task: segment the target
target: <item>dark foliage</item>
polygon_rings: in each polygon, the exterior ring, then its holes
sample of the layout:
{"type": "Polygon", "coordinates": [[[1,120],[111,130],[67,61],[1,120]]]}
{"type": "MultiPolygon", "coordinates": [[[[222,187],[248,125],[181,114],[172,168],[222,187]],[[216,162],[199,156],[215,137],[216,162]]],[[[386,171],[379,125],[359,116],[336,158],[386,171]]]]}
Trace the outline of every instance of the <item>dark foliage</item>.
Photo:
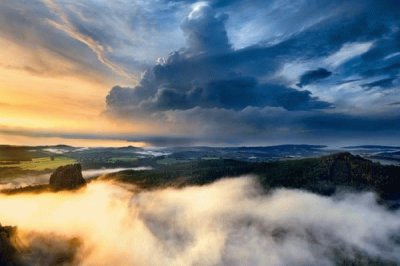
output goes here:
{"type": "Polygon", "coordinates": [[[32,160],[32,156],[27,151],[25,147],[14,146],[0,145],[0,161],[7,162],[13,162],[28,161],[32,160]]]}
{"type": "Polygon", "coordinates": [[[5,266],[11,266],[20,265],[17,261],[17,252],[18,252],[15,246],[15,239],[16,227],[10,226],[2,226],[0,223],[0,265],[5,266]]]}
{"type": "Polygon", "coordinates": [[[321,194],[330,195],[340,188],[351,190],[374,190],[383,198],[389,199],[400,197],[400,167],[394,166],[385,166],[349,153],[339,153],[323,157],[272,162],[258,162],[254,163],[234,160],[198,160],[185,163],[181,163],[159,166],[149,171],[124,171],[106,176],[106,178],[115,178],[122,181],[134,183],[144,188],[155,188],[165,186],[203,185],[224,177],[228,177],[246,174],[255,174],[264,188],[276,188],[280,187],[304,189],[321,194]]]}

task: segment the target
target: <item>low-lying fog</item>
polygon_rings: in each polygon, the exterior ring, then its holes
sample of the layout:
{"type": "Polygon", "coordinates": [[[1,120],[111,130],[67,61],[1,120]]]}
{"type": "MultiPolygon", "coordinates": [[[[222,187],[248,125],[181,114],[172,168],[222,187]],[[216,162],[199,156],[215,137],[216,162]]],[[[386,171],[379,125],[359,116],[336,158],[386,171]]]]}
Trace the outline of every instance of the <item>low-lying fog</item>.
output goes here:
{"type": "MultiPolygon", "coordinates": [[[[4,178],[0,180],[0,190],[6,189],[10,189],[22,187],[29,186],[33,185],[48,184],[51,173],[46,174],[36,175],[26,175],[22,177],[4,178]]],[[[103,175],[122,171],[127,170],[133,170],[137,171],[142,170],[149,170],[153,168],[144,166],[143,167],[123,168],[106,168],[94,169],[82,170],[82,174],[85,179],[103,175]]]]}
{"type": "Polygon", "coordinates": [[[89,183],[87,187],[77,192],[7,195],[0,195],[0,215],[2,225],[18,225],[18,241],[21,247],[31,251],[23,260],[44,265],[51,262],[52,254],[70,254],[72,265],[87,265],[333,265],[343,255],[350,259],[362,255],[378,257],[400,262],[400,244],[398,239],[400,231],[400,213],[389,211],[377,204],[373,193],[338,195],[334,197],[325,197],[298,190],[279,189],[267,194],[263,193],[252,176],[221,180],[209,185],[188,187],[181,189],[169,188],[152,191],[139,191],[132,187],[116,183],[97,181],[89,183]],[[72,244],[66,240],[76,238],[72,244]]]}

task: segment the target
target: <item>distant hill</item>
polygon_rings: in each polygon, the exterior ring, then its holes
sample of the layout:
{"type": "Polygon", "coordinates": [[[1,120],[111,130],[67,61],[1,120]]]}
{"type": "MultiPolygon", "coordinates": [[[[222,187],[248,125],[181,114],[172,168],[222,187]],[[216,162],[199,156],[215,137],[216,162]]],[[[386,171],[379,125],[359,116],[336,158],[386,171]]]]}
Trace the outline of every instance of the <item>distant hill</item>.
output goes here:
{"type": "Polygon", "coordinates": [[[400,149],[400,147],[398,146],[393,146],[375,145],[361,145],[357,146],[346,146],[342,148],[347,149],[374,149],[378,150],[387,149],[400,149]]]}
{"type": "Polygon", "coordinates": [[[220,147],[209,147],[205,146],[193,147],[178,147],[165,149],[169,154],[166,158],[179,159],[179,160],[186,159],[199,159],[203,158],[230,159],[249,161],[269,161],[287,157],[311,157],[320,156],[329,152],[325,150],[326,146],[322,145],[291,144],[286,145],[264,146],[220,147]]]}

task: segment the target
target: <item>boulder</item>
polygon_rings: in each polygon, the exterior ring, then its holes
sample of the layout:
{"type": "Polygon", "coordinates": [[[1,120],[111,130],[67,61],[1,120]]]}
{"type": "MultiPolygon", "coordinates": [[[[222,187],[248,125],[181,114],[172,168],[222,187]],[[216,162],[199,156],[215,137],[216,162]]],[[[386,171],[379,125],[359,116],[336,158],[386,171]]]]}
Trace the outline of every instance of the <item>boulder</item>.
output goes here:
{"type": "Polygon", "coordinates": [[[55,190],[72,190],[80,188],[86,185],[86,182],[82,175],[82,170],[80,164],[72,164],[58,167],[52,174],[49,181],[51,188],[55,190]]]}

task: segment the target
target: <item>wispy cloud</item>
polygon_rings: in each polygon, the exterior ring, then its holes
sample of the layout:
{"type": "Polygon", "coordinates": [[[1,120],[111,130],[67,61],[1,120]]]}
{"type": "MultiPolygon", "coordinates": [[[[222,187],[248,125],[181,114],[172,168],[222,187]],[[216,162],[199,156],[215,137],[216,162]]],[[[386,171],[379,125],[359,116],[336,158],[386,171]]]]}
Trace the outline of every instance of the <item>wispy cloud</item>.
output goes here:
{"type": "Polygon", "coordinates": [[[129,73],[122,67],[108,59],[106,55],[107,47],[99,43],[95,40],[89,36],[84,34],[77,29],[71,22],[68,17],[65,13],[58,5],[55,1],[51,0],[43,0],[43,2],[57,17],[59,21],[52,20],[48,20],[48,23],[58,29],[64,32],[73,38],[81,42],[91,49],[96,55],[99,61],[106,66],[112,70],[116,73],[124,77],[132,80],[136,80],[135,75],[129,73]]]}
{"type": "MultiPolygon", "coordinates": [[[[305,122],[312,118],[318,121],[327,117],[337,127],[329,126],[331,136],[348,137],[352,133],[331,117],[345,117],[346,125],[349,119],[355,119],[353,124],[362,125],[365,136],[376,134],[364,122],[379,123],[379,135],[390,137],[399,129],[395,126],[389,128],[378,121],[392,121],[400,106],[392,103],[400,101],[399,87],[400,63],[398,40],[400,36],[399,24],[400,10],[396,1],[313,1],[298,0],[295,5],[287,0],[260,1],[222,0],[205,2],[157,0],[141,1],[75,1],[43,0],[38,3],[20,0],[0,2],[0,44],[4,51],[1,56],[0,70],[4,71],[1,98],[21,101],[1,100],[7,104],[14,104],[14,110],[28,102],[38,110],[25,109],[26,117],[13,115],[10,107],[2,106],[3,113],[8,110],[4,118],[22,126],[35,123],[39,124],[46,109],[46,115],[58,110],[71,118],[61,126],[67,132],[79,115],[86,117],[85,112],[111,114],[110,120],[118,121],[118,127],[132,128],[133,137],[139,134],[178,136],[192,140],[197,137],[241,143],[251,134],[256,133],[258,142],[270,140],[270,132],[290,132],[282,139],[292,142],[302,137],[314,140],[318,138],[304,135],[314,133],[317,137],[323,129],[305,122]],[[68,98],[80,103],[64,105],[60,99],[68,94],[68,98]],[[110,88],[106,107],[104,111],[105,88],[110,88]],[[34,104],[39,97],[43,101],[34,104]],[[43,99],[49,99],[47,105],[43,99]]],[[[49,127],[60,127],[61,122],[48,116],[45,121],[49,127]]],[[[113,126],[115,133],[128,132],[113,126]]],[[[103,126],[106,136],[111,129],[103,126]]]]}

